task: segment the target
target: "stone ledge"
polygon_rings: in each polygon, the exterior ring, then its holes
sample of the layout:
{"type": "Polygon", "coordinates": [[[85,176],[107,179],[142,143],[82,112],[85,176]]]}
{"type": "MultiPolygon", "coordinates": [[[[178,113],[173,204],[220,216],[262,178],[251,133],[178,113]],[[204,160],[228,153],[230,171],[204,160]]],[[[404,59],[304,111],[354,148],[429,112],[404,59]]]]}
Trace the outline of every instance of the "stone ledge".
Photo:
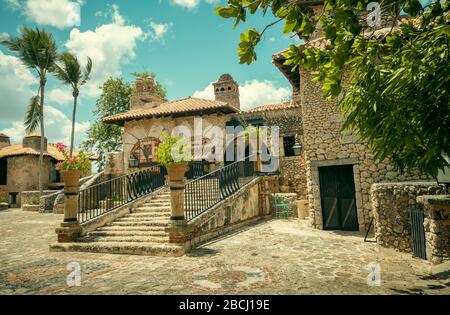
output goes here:
{"type": "Polygon", "coordinates": [[[0,211],[9,209],[9,207],[8,203],[0,203],[0,211]]]}
{"type": "MultiPolygon", "coordinates": [[[[421,195],[416,198],[416,202],[426,205],[436,205],[440,206],[445,205],[449,205],[450,207],[450,195],[421,195]]],[[[437,211],[440,208],[436,208],[437,211]]]]}

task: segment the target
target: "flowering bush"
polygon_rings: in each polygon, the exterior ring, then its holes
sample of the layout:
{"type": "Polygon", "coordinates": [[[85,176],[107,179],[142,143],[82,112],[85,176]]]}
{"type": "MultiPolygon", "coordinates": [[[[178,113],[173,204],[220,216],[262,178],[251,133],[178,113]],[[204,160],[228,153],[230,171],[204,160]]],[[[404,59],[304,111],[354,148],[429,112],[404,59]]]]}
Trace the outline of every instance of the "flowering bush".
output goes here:
{"type": "Polygon", "coordinates": [[[69,170],[80,170],[84,176],[88,175],[91,169],[91,162],[88,155],[85,152],[81,151],[77,154],[69,155],[69,151],[67,148],[67,146],[62,143],[57,143],[56,148],[64,155],[64,160],[56,164],[56,168],[58,171],[69,170]]]}

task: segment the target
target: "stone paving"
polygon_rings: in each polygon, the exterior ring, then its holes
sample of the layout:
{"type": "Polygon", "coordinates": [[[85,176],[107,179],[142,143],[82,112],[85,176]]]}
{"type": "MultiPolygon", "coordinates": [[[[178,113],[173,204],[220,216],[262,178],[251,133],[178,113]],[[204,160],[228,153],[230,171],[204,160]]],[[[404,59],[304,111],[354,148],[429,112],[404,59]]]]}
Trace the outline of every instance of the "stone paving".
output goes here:
{"type": "Polygon", "coordinates": [[[206,244],[183,257],[161,257],[80,253],[67,253],[49,252],[48,247],[56,238],[54,229],[62,219],[61,215],[22,212],[19,208],[0,212],[0,294],[450,294],[450,265],[442,265],[435,269],[426,262],[389,249],[381,248],[374,243],[364,243],[361,234],[353,233],[322,231],[306,228],[297,220],[272,220],[263,222],[206,244]],[[81,269],[81,286],[68,287],[66,280],[68,274],[67,265],[72,262],[80,263],[81,269]],[[370,286],[366,283],[370,272],[369,263],[379,263],[381,279],[380,286],[370,286]]]}

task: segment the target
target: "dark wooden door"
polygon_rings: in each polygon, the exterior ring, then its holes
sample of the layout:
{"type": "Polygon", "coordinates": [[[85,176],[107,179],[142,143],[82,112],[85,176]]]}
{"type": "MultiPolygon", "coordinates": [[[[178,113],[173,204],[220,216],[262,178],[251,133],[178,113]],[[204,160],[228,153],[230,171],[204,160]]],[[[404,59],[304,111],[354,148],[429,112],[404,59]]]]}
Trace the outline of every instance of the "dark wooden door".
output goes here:
{"type": "Polygon", "coordinates": [[[356,231],[360,228],[358,226],[355,196],[355,189],[352,165],[345,165],[341,166],[319,167],[320,187],[323,221],[323,228],[329,230],[339,230],[356,231]]]}

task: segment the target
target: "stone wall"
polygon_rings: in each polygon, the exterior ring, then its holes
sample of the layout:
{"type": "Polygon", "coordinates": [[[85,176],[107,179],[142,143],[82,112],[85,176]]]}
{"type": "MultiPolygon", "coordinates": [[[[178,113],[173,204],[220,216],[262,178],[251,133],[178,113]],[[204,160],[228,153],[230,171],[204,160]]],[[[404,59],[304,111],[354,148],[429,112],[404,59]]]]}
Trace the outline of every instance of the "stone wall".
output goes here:
{"type": "Polygon", "coordinates": [[[283,192],[289,192],[296,193],[298,199],[304,200],[307,199],[306,188],[306,172],[304,158],[295,156],[297,157],[280,157],[280,183],[283,192]]]}
{"type": "MultiPolygon", "coordinates": [[[[41,201],[39,197],[39,191],[22,191],[20,195],[20,203],[23,211],[39,211],[40,209],[41,201]]],[[[47,191],[43,191],[43,197],[49,195],[56,193],[53,191],[45,190],[47,191]]]]}
{"type": "Polygon", "coordinates": [[[262,117],[265,126],[270,127],[274,126],[279,127],[279,146],[280,168],[280,183],[284,192],[296,193],[298,199],[305,200],[307,196],[306,187],[306,170],[304,156],[297,156],[285,157],[283,137],[288,136],[294,136],[296,140],[299,144],[303,144],[302,112],[300,104],[300,99],[295,93],[293,100],[299,107],[294,108],[275,110],[257,113],[243,113],[239,116],[248,119],[262,117]]]}
{"type": "Polygon", "coordinates": [[[397,183],[381,183],[372,185],[371,192],[371,197],[374,219],[375,235],[377,243],[385,247],[389,247],[397,249],[403,252],[412,252],[411,226],[410,223],[410,208],[419,206],[416,201],[417,196],[424,195],[435,195],[445,193],[446,189],[444,185],[439,185],[435,182],[401,182],[397,183]]]}
{"type": "Polygon", "coordinates": [[[426,195],[417,197],[417,202],[421,204],[424,210],[424,222],[426,245],[426,251],[427,259],[431,261],[434,264],[438,264],[450,260],[450,195],[439,195],[435,196],[431,195],[426,195]]]}
{"type": "Polygon", "coordinates": [[[300,76],[301,80],[300,95],[302,110],[303,134],[303,156],[305,160],[306,168],[307,193],[310,223],[313,227],[322,229],[323,225],[320,192],[319,173],[319,167],[334,165],[353,165],[357,214],[359,227],[361,231],[365,230],[371,218],[370,188],[373,183],[382,182],[416,180],[426,177],[415,174],[409,174],[401,175],[393,170],[392,166],[387,161],[375,162],[373,153],[364,142],[354,135],[341,133],[343,122],[341,111],[336,100],[325,100],[321,89],[312,80],[310,73],[304,69],[300,69],[300,76]]]}
{"type": "MultiPolygon", "coordinates": [[[[7,192],[19,192],[18,199],[19,207],[21,206],[20,202],[21,198],[21,192],[26,191],[35,191],[39,189],[39,177],[38,156],[32,155],[24,155],[20,156],[9,157],[7,165],[7,185],[2,187],[3,190],[7,192]]],[[[43,186],[47,187],[50,179],[49,175],[51,171],[52,163],[50,157],[44,157],[44,171],[43,182],[43,186]]]]}

